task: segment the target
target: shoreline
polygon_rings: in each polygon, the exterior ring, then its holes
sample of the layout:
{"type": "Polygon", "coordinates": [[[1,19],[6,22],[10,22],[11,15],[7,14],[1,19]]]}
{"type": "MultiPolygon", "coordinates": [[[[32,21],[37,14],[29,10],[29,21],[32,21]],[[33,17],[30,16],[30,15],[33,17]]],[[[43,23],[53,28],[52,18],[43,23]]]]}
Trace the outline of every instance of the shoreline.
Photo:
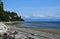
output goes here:
{"type": "Polygon", "coordinates": [[[52,29],[48,28],[50,29],[46,28],[34,28],[22,26],[18,26],[15,24],[22,22],[23,21],[17,21],[15,22],[4,22],[4,24],[12,26],[19,28],[25,28],[34,30],[39,31],[45,32],[49,33],[56,34],[60,35],[60,29],[52,29]],[[16,22],[17,22],[18,23],[16,23],[16,22]]]}
{"type": "Polygon", "coordinates": [[[26,27],[22,26],[24,27],[20,26],[19,27],[17,26],[19,28],[25,28],[33,30],[40,31],[48,33],[60,35],[60,29],[52,29],[40,28],[36,28],[26,27]]]}
{"type": "Polygon", "coordinates": [[[22,38],[22,37],[27,37],[27,38],[34,38],[34,39],[60,39],[60,32],[57,33],[57,31],[56,30],[54,31],[54,30],[53,31],[50,31],[49,29],[48,30],[45,30],[45,29],[34,29],[34,28],[22,27],[22,26],[20,26],[18,27],[18,26],[16,26],[15,24],[14,25],[8,25],[6,24],[6,26],[8,26],[10,29],[9,29],[10,32],[17,31],[19,34],[17,35],[18,38],[20,36],[22,38]],[[55,31],[56,31],[56,34],[55,31]],[[59,34],[58,34],[59,33],[59,34]],[[22,35],[23,35],[23,36],[22,35]],[[22,37],[21,36],[22,36],[22,37]]]}
{"type": "Polygon", "coordinates": [[[60,35],[60,29],[54,29],[42,28],[34,28],[22,26],[18,26],[14,24],[16,23],[12,24],[13,25],[10,24],[8,25],[13,26],[19,28],[24,28],[32,30],[40,31],[53,34],[60,35]]]}

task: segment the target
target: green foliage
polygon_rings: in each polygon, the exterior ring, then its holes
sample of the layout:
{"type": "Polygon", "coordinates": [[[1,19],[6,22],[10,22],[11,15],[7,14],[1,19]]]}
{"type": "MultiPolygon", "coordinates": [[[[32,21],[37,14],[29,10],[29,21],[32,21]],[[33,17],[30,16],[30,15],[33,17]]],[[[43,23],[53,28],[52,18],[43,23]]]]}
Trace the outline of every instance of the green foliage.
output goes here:
{"type": "Polygon", "coordinates": [[[5,11],[3,12],[9,16],[9,20],[12,21],[24,21],[22,18],[17,15],[18,14],[14,12],[10,12],[8,11],[9,12],[5,11]]]}
{"type": "Polygon", "coordinates": [[[9,18],[7,14],[2,14],[1,12],[0,17],[0,21],[9,21],[9,18]]]}
{"type": "Polygon", "coordinates": [[[3,12],[1,12],[0,15],[0,21],[24,21],[21,17],[20,15],[20,17],[16,14],[18,13],[13,12],[5,11],[3,12]]]}
{"type": "Polygon", "coordinates": [[[4,11],[3,6],[3,1],[0,5],[0,21],[24,21],[22,18],[17,15],[18,14],[14,12],[4,11]]]}

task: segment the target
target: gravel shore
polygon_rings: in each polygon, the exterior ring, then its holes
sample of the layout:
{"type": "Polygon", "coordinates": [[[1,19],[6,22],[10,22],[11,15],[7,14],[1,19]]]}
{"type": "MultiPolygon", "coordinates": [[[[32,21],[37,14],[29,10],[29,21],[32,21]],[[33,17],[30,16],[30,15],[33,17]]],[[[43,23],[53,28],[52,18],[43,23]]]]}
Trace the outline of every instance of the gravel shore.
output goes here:
{"type": "Polygon", "coordinates": [[[60,36],[55,34],[49,33],[44,32],[31,29],[25,28],[19,28],[12,26],[8,26],[10,27],[9,30],[9,31],[14,32],[12,31],[17,31],[18,33],[17,35],[16,33],[16,38],[26,39],[24,38],[28,39],[30,38],[33,39],[60,39],[60,36]]]}
{"type": "MultiPolygon", "coordinates": [[[[13,33],[15,31],[19,33],[15,34],[15,39],[60,39],[60,35],[50,33],[39,31],[33,29],[25,28],[19,28],[12,25],[5,25],[10,28],[6,31],[9,33],[12,32],[13,33]]],[[[12,35],[11,34],[11,36],[12,36],[12,35]]]]}

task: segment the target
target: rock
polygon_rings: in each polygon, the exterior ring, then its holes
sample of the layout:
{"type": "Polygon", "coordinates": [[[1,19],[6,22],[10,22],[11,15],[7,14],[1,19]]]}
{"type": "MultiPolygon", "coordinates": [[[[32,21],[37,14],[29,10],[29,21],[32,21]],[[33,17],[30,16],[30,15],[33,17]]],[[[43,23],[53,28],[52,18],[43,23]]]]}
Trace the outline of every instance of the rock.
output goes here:
{"type": "Polygon", "coordinates": [[[2,37],[4,38],[2,39],[7,39],[8,38],[7,33],[4,33],[2,37]]]}
{"type": "Polygon", "coordinates": [[[0,34],[4,34],[6,31],[7,33],[8,27],[1,22],[0,23],[0,34]]]}

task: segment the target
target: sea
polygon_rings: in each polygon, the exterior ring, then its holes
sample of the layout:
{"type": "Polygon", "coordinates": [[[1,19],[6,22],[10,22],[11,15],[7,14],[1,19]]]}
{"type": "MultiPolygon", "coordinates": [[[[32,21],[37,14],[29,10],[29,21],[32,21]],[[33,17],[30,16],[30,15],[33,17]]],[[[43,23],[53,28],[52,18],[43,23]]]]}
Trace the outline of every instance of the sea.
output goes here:
{"type": "Polygon", "coordinates": [[[60,22],[22,22],[16,25],[21,26],[33,28],[39,28],[50,29],[60,29],[60,22]]]}

